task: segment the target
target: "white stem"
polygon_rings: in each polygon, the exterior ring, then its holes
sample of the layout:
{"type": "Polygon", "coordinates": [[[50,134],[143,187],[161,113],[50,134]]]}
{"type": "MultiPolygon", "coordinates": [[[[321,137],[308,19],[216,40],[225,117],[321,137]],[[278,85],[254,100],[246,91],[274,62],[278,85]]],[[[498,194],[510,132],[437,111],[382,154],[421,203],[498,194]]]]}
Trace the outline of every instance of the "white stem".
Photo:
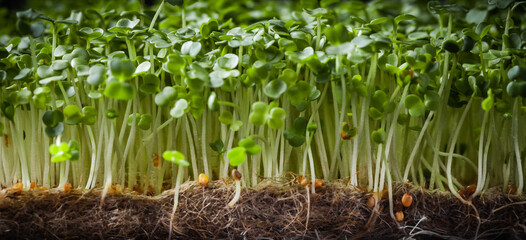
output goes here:
{"type": "Polygon", "coordinates": [[[231,208],[236,204],[240,197],[241,187],[241,181],[237,180],[235,182],[235,194],[233,199],[229,202],[227,206],[231,208]]]}
{"type": "Polygon", "coordinates": [[[169,234],[169,238],[167,239],[172,239],[172,236],[173,222],[178,204],[178,200],[179,192],[180,185],[183,177],[183,168],[182,166],[178,166],[178,170],[176,184],[174,191],[174,202],[171,216],[170,223],[169,234]]]}

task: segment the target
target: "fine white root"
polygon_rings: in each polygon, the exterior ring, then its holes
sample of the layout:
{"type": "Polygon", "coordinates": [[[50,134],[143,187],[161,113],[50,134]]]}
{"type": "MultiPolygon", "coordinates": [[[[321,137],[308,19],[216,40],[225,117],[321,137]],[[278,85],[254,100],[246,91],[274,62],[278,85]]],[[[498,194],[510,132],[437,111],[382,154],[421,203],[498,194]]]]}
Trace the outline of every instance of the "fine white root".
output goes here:
{"type": "Polygon", "coordinates": [[[241,184],[240,181],[236,181],[236,186],[234,198],[228,203],[228,207],[231,208],[236,204],[240,197],[241,188],[241,184]]]}

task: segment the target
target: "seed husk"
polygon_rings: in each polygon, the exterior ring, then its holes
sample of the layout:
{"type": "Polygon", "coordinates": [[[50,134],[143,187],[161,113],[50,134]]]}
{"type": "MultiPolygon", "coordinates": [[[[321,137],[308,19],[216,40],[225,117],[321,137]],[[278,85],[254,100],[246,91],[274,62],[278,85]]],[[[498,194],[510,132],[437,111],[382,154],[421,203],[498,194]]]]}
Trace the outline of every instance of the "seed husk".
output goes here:
{"type": "Polygon", "coordinates": [[[402,200],[402,205],[407,208],[408,207],[410,207],[412,203],[413,199],[413,198],[410,194],[406,193],[402,196],[401,202],[402,200]]]}
{"type": "Polygon", "coordinates": [[[237,169],[233,169],[235,170],[232,170],[232,175],[234,179],[234,180],[239,181],[241,180],[242,176],[242,175],[237,169]]]}
{"type": "Polygon", "coordinates": [[[209,179],[207,175],[203,173],[201,173],[198,178],[198,181],[199,185],[204,187],[208,185],[209,181],[209,179]]]}

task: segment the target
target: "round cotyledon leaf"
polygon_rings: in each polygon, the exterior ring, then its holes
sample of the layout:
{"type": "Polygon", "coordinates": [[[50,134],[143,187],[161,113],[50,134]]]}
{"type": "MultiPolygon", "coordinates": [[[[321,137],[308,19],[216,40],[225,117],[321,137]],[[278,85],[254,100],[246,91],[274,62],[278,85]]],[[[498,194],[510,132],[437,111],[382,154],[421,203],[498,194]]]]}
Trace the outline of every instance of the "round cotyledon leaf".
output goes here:
{"type": "Polygon", "coordinates": [[[109,84],[106,88],[104,92],[105,96],[116,99],[121,100],[130,100],[134,98],[135,96],[135,91],[133,87],[130,83],[126,82],[114,81],[109,84]]]}
{"type": "Polygon", "coordinates": [[[237,147],[232,149],[228,152],[227,156],[229,160],[229,164],[234,167],[235,167],[243,163],[246,159],[246,152],[245,148],[241,147],[237,147]]]}
{"type": "Polygon", "coordinates": [[[135,67],[133,63],[130,60],[121,58],[117,58],[110,61],[110,69],[113,76],[117,79],[122,81],[126,81],[130,79],[133,75],[135,71],[135,67]]]}
{"type": "Polygon", "coordinates": [[[186,167],[190,165],[188,161],[185,160],[185,157],[181,152],[177,151],[173,150],[175,151],[165,151],[162,156],[164,160],[170,161],[180,166],[186,167]]]}
{"type": "Polygon", "coordinates": [[[188,107],[188,102],[184,99],[179,99],[175,104],[173,108],[170,111],[170,115],[175,118],[179,118],[183,116],[185,112],[185,111],[188,107]]]}
{"type": "Polygon", "coordinates": [[[425,106],[421,99],[417,95],[411,94],[406,97],[404,102],[405,106],[409,111],[409,114],[414,117],[418,117],[424,114],[425,110],[425,106]]]}
{"type": "Polygon", "coordinates": [[[273,80],[267,84],[263,90],[265,94],[266,95],[271,98],[276,99],[280,97],[287,89],[287,85],[284,81],[277,79],[275,80],[273,80]]]}

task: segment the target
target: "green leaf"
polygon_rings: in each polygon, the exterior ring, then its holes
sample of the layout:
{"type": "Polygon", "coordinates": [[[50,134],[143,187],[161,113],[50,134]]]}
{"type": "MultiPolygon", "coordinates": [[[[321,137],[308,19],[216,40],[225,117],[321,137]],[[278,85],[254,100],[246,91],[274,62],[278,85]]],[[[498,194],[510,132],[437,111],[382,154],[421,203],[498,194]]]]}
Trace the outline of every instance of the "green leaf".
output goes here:
{"type": "Polygon", "coordinates": [[[377,130],[372,132],[371,136],[374,142],[378,144],[382,144],[385,143],[386,139],[386,135],[385,131],[381,128],[377,130]]]}
{"type": "Polygon", "coordinates": [[[293,70],[289,68],[282,70],[282,73],[278,79],[285,82],[288,85],[286,86],[291,86],[298,80],[297,73],[293,70]]]}
{"type": "Polygon", "coordinates": [[[308,119],[304,117],[299,117],[294,120],[293,127],[288,129],[284,131],[284,136],[288,141],[290,145],[294,147],[298,147],[302,145],[305,141],[305,132],[307,127],[308,121],[308,119]]]}
{"type": "Polygon", "coordinates": [[[121,100],[130,100],[134,98],[135,96],[135,91],[133,87],[130,83],[126,82],[124,82],[114,81],[109,84],[104,91],[105,96],[116,99],[121,100]]]}
{"type": "Polygon", "coordinates": [[[4,101],[1,106],[1,111],[3,115],[3,116],[12,121],[13,121],[13,119],[15,112],[14,106],[8,102],[4,101]]]}
{"type": "Polygon", "coordinates": [[[87,83],[91,85],[98,85],[104,82],[106,77],[105,72],[105,67],[99,64],[95,64],[97,65],[92,66],[89,71],[89,75],[87,79],[87,83]]]}
{"type": "Polygon", "coordinates": [[[510,97],[514,98],[519,96],[520,94],[520,87],[518,82],[516,81],[510,81],[506,87],[506,91],[510,97]]]}
{"type": "Polygon", "coordinates": [[[42,120],[45,125],[49,127],[53,127],[64,120],[64,115],[61,111],[57,110],[53,110],[55,111],[46,111],[43,115],[42,120]]]}
{"type": "Polygon", "coordinates": [[[259,145],[255,144],[254,139],[250,137],[246,137],[248,138],[243,139],[240,141],[238,143],[239,146],[244,148],[246,152],[246,154],[251,155],[255,155],[260,153],[261,152],[261,148],[259,145]]]}
{"type": "Polygon", "coordinates": [[[105,111],[105,116],[109,119],[114,119],[118,117],[119,117],[119,113],[114,109],[112,108],[105,111]]]}
{"type": "Polygon", "coordinates": [[[17,19],[18,18],[28,22],[32,21],[41,16],[42,16],[42,14],[37,12],[31,8],[28,9],[24,11],[20,11],[16,12],[17,19]]]}
{"type": "Polygon", "coordinates": [[[287,89],[287,85],[284,81],[277,79],[268,83],[266,87],[263,90],[265,94],[266,95],[271,98],[276,99],[280,97],[287,89]]]}
{"type": "Polygon", "coordinates": [[[425,112],[425,106],[421,99],[417,95],[411,94],[406,97],[404,102],[405,106],[409,111],[410,115],[414,117],[418,117],[424,114],[425,112]]]}
{"type": "Polygon", "coordinates": [[[149,61],[145,61],[140,64],[139,65],[136,69],[134,73],[134,75],[139,75],[147,73],[150,70],[151,64],[149,61]]]}
{"type": "Polygon", "coordinates": [[[196,63],[192,63],[190,66],[190,70],[187,75],[189,79],[187,79],[188,88],[192,91],[197,92],[203,92],[205,85],[209,80],[209,74],[200,64],[196,63]]]}
{"type": "Polygon", "coordinates": [[[87,106],[82,108],[82,113],[83,117],[81,121],[84,124],[88,125],[92,125],[96,122],[97,118],[98,112],[93,106],[87,106]]]}
{"type": "Polygon", "coordinates": [[[245,148],[241,147],[237,147],[232,149],[228,152],[227,156],[229,160],[229,164],[234,167],[235,167],[243,163],[246,159],[246,152],[245,148]]]}
{"type": "Polygon", "coordinates": [[[50,66],[44,65],[37,67],[37,75],[41,78],[46,78],[54,75],[55,73],[53,69],[50,66]]]}
{"type": "Polygon", "coordinates": [[[21,80],[27,78],[31,72],[31,69],[27,68],[25,68],[21,70],[20,71],[13,79],[14,80],[21,80]]]}
{"type": "Polygon", "coordinates": [[[55,137],[63,133],[64,129],[64,125],[61,121],[54,126],[53,127],[49,126],[46,126],[45,128],[45,132],[47,136],[51,138],[54,137],[55,137]]]}
{"type": "Polygon", "coordinates": [[[168,60],[167,62],[163,64],[163,70],[172,74],[179,75],[181,74],[181,71],[184,67],[186,63],[186,61],[180,56],[176,54],[171,54],[167,56],[168,60]]]}
{"type": "Polygon", "coordinates": [[[509,69],[507,75],[509,80],[526,80],[526,68],[518,65],[515,65],[509,69]]]}
{"type": "Polygon", "coordinates": [[[408,21],[415,20],[416,18],[415,16],[408,14],[402,14],[394,18],[394,20],[397,25],[402,21],[408,21]]]}
{"type": "Polygon", "coordinates": [[[164,160],[170,161],[178,165],[183,167],[187,167],[190,165],[188,161],[185,160],[185,156],[180,152],[176,151],[165,151],[162,156],[164,160]]]}
{"type": "Polygon", "coordinates": [[[209,143],[210,148],[211,147],[213,151],[220,153],[222,153],[224,146],[224,144],[222,140],[220,139],[218,139],[213,142],[209,143]]]}
{"type": "Polygon", "coordinates": [[[442,45],[442,48],[452,53],[458,53],[456,52],[460,51],[460,47],[456,41],[450,39],[445,41],[444,41],[442,45]]]}
{"type": "Polygon", "coordinates": [[[183,6],[184,0],[166,0],[166,2],[167,2],[171,5],[175,6],[179,6],[179,7],[183,6]]]}
{"type": "Polygon", "coordinates": [[[28,104],[31,97],[32,92],[27,89],[27,87],[26,87],[18,91],[17,92],[17,104],[19,105],[23,105],[28,104]]]}
{"type": "Polygon", "coordinates": [[[519,95],[523,98],[526,98],[526,81],[516,82],[516,87],[518,94],[519,95]]]}
{"type": "Polygon", "coordinates": [[[268,126],[273,129],[279,129],[283,127],[285,123],[286,113],[283,109],[279,107],[276,107],[271,109],[269,118],[268,122],[268,126]]]}
{"type": "Polygon", "coordinates": [[[68,105],[68,106],[64,108],[64,113],[65,119],[66,117],[65,123],[70,125],[74,125],[80,122],[81,121],[83,116],[82,117],[81,111],[79,107],[75,105],[68,105]]]}
{"type": "Polygon", "coordinates": [[[183,44],[181,48],[181,52],[183,55],[187,55],[193,57],[193,58],[196,57],[201,50],[201,44],[200,42],[196,42],[188,41],[183,44]]]}
{"type": "Polygon", "coordinates": [[[218,66],[224,69],[233,69],[238,65],[239,61],[239,60],[238,56],[234,54],[229,53],[217,59],[217,62],[218,66]]]}
{"type": "Polygon", "coordinates": [[[32,33],[31,27],[28,23],[24,21],[19,19],[16,23],[16,28],[21,35],[31,35],[32,33]]]}
{"type": "Polygon", "coordinates": [[[259,101],[252,104],[252,111],[249,116],[249,118],[250,122],[256,126],[259,126],[265,124],[267,120],[268,116],[268,105],[263,102],[259,101]]]}
{"type": "Polygon", "coordinates": [[[100,28],[98,28],[82,27],[78,32],[80,36],[86,39],[92,40],[100,37],[104,34],[104,30],[100,28]]]}
{"type": "Polygon", "coordinates": [[[464,52],[470,52],[473,48],[475,45],[475,41],[470,37],[466,35],[466,36],[463,37],[463,45],[461,50],[464,52]]]}
{"type": "Polygon", "coordinates": [[[200,30],[201,35],[204,39],[208,39],[209,38],[211,33],[218,30],[219,28],[218,22],[217,19],[211,18],[208,22],[204,23],[203,22],[200,28],[200,30]]]}
{"type": "Polygon", "coordinates": [[[424,96],[424,104],[426,108],[427,109],[433,111],[439,110],[438,109],[440,105],[440,95],[437,94],[439,93],[432,91],[427,91],[425,95],[424,96]]]}
{"type": "Polygon", "coordinates": [[[478,24],[483,23],[487,15],[487,10],[481,10],[474,8],[470,10],[469,11],[466,15],[466,21],[467,23],[478,24]]]}
{"type": "Polygon", "coordinates": [[[389,100],[389,98],[385,92],[381,90],[376,90],[371,100],[371,104],[378,110],[382,112],[385,110],[385,106],[386,106],[389,100]]]}
{"type": "Polygon", "coordinates": [[[514,2],[514,0],[488,0],[488,3],[492,5],[497,5],[498,8],[502,9],[507,8],[510,4],[514,2]]]}
{"type": "Polygon", "coordinates": [[[211,92],[208,99],[207,104],[209,109],[213,111],[218,111],[219,109],[219,103],[217,101],[217,94],[215,92],[211,92]]]}
{"type": "Polygon", "coordinates": [[[153,118],[151,114],[142,114],[137,124],[138,124],[138,127],[142,130],[149,130],[151,126],[151,122],[153,121],[153,118]]]}
{"type": "Polygon", "coordinates": [[[130,80],[130,79],[133,75],[135,71],[135,67],[133,63],[129,60],[127,59],[118,58],[114,58],[110,63],[110,69],[113,76],[117,79],[121,81],[125,81],[130,80]]]}
{"type": "Polygon", "coordinates": [[[376,108],[374,107],[370,107],[368,111],[368,113],[369,117],[370,117],[375,120],[379,120],[383,118],[383,113],[376,108]]]}
{"type": "Polygon", "coordinates": [[[218,118],[220,122],[226,125],[228,125],[232,124],[233,118],[233,114],[229,111],[223,111],[218,118]]]}
{"type": "MultiPolygon", "coordinates": [[[[488,97],[483,100],[481,104],[482,109],[487,112],[490,111],[493,106],[494,102],[494,99],[493,94],[489,94],[488,97]]],[[[491,89],[488,91],[491,92],[491,89]]]]}
{"type": "Polygon", "coordinates": [[[58,147],[56,144],[52,144],[51,146],[50,144],[49,150],[50,154],[55,155],[59,153],[60,151],[59,145],[58,147]]]}
{"type": "Polygon", "coordinates": [[[160,83],[160,79],[155,75],[150,73],[146,73],[148,74],[144,75],[142,83],[139,88],[140,91],[146,94],[153,94],[157,92],[159,92],[160,83]]]}
{"type": "Polygon", "coordinates": [[[48,87],[37,87],[33,92],[33,101],[35,105],[38,109],[44,110],[51,102],[51,95],[50,97],[51,89],[48,87]]]}
{"type": "Polygon", "coordinates": [[[314,122],[310,122],[307,126],[307,131],[311,133],[312,134],[314,134],[318,127],[316,123],[314,122]]]}
{"type": "Polygon", "coordinates": [[[308,97],[309,97],[311,90],[311,88],[309,84],[303,81],[300,81],[293,86],[287,90],[289,97],[290,100],[293,105],[298,105],[308,97]]]}
{"type": "Polygon", "coordinates": [[[373,41],[369,36],[365,35],[361,35],[359,36],[354,38],[351,42],[351,44],[356,45],[357,48],[364,48],[370,45],[373,41]]]}
{"type": "Polygon", "coordinates": [[[240,128],[243,124],[243,122],[239,120],[238,120],[234,122],[230,125],[230,130],[234,131],[234,132],[239,130],[240,128]]]}
{"type": "Polygon", "coordinates": [[[381,17],[376,19],[375,19],[370,22],[369,24],[372,25],[378,25],[391,20],[391,18],[389,17],[381,17]]]}
{"type": "Polygon", "coordinates": [[[43,79],[39,81],[39,84],[46,85],[52,82],[61,81],[65,79],[66,79],[67,75],[66,74],[68,73],[64,72],[61,75],[53,76],[43,79]]]}
{"type": "Polygon", "coordinates": [[[45,30],[45,25],[43,23],[39,22],[35,22],[30,25],[31,33],[34,38],[39,38],[37,37],[41,37],[45,30]]]}
{"type": "Polygon", "coordinates": [[[173,108],[170,111],[170,115],[175,118],[179,118],[183,116],[188,106],[188,102],[184,99],[179,99],[175,104],[173,108]]]}
{"type": "Polygon", "coordinates": [[[80,144],[76,141],[75,140],[71,140],[68,144],[70,151],[68,152],[72,155],[71,156],[69,159],[70,161],[74,161],[78,160],[80,156],[80,151],[79,153],[80,148],[80,144]]]}
{"type": "Polygon", "coordinates": [[[135,27],[140,21],[140,19],[130,20],[126,18],[122,18],[116,23],[115,27],[110,28],[109,30],[110,32],[121,33],[126,33],[135,27]]]}
{"type": "Polygon", "coordinates": [[[155,96],[155,103],[159,106],[164,107],[169,105],[176,100],[177,94],[176,90],[173,87],[167,86],[165,87],[164,87],[162,91],[155,96]]]}

